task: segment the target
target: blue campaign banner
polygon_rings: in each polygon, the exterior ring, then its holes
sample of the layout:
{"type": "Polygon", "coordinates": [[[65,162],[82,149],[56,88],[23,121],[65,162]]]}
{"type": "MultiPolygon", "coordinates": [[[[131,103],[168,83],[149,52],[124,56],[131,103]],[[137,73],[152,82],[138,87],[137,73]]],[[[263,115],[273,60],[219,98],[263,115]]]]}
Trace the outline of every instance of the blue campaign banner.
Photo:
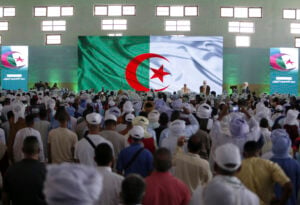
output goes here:
{"type": "Polygon", "coordinates": [[[16,90],[20,89],[24,91],[28,91],[28,46],[2,46],[1,51],[1,64],[2,69],[1,74],[1,81],[2,89],[11,90],[16,90]]]}
{"type": "Polygon", "coordinates": [[[298,54],[298,48],[270,48],[270,92],[271,94],[275,93],[284,94],[298,95],[298,67],[299,63],[298,54]]]}

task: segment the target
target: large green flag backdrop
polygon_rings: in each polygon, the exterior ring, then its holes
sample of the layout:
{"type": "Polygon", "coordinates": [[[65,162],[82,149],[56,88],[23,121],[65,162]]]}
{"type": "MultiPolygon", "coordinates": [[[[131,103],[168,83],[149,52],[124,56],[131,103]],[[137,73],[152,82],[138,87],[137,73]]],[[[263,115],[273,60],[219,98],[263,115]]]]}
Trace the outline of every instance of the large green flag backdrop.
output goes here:
{"type": "MultiPolygon", "coordinates": [[[[126,36],[122,37],[94,36],[89,36],[87,37],[79,37],[78,48],[79,46],[79,59],[78,80],[79,90],[94,88],[99,91],[103,87],[111,90],[126,89],[124,90],[132,89],[126,81],[125,74],[126,65],[132,60],[132,58],[142,53],[149,53],[149,36],[126,36]]],[[[149,61],[145,60],[139,67],[137,73],[137,78],[144,86],[148,86],[149,82],[149,61]]]]}

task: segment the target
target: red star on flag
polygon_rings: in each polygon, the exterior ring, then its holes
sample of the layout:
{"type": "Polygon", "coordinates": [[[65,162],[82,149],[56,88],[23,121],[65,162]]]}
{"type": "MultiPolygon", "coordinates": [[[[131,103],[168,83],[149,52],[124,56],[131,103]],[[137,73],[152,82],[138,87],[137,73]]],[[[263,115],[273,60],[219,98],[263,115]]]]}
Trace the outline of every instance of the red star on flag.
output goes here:
{"type": "Polygon", "coordinates": [[[23,59],[19,56],[16,60],[18,63],[18,61],[23,62],[25,60],[23,59]]]}
{"type": "Polygon", "coordinates": [[[290,61],[292,60],[290,59],[285,63],[288,64],[292,64],[292,66],[294,62],[290,61]]]}
{"type": "Polygon", "coordinates": [[[170,75],[170,73],[164,71],[164,69],[163,64],[159,69],[155,69],[151,68],[151,69],[154,73],[152,77],[151,78],[151,79],[155,78],[159,78],[162,83],[163,81],[163,79],[165,75],[170,75]]]}

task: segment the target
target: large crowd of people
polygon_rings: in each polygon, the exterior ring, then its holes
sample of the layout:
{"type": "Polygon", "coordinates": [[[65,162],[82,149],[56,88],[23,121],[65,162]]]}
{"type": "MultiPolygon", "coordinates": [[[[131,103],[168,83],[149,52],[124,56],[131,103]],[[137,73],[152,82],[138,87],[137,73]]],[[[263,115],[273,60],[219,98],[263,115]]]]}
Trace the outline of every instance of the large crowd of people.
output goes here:
{"type": "Polygon", "coordinates": [[[0,160],[2,203],[6,205],[40,205],[97,205],[139,205],[222,205],[296,205],[300,186],[300,158],[299,145],[300,99],[294,96],[279,94],[268,95],[264,93],[258,96],[250,92],[247,83],[242,93],[216,95],[204,81],[200,94],[192,92],[187,88],[173,93],[164,92],[106,91],[95,92],[91,90],[81,91],[77,94],[66,89],[50,89],[39,84],[37,89],[33,89],[27,92],[2,90],[0,100],[0,160]]]}

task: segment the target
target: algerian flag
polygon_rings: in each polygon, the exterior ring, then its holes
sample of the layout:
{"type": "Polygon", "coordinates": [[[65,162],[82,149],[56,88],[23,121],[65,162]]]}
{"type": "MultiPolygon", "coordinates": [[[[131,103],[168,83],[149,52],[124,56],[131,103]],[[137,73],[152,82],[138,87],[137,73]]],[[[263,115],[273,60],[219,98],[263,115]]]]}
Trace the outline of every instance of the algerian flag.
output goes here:
{"type": "Polygon", "coordinates": [[[79,37],[79,59],[78,80],[79,90],[94,88],[99,91],[102,88],[113,90],[123,89],[128,90],[148,91],[152,89],[156,91],[169,91],[171,92],[180,90],[185,83],[193,91],[198,92],[204,79],[211,88],[218,93],[222,93],[223,65],[223,37],[182,37],[160,36],[127,36],[119,37],[97,36],[87,36],[85,37],[79,37]]]}

